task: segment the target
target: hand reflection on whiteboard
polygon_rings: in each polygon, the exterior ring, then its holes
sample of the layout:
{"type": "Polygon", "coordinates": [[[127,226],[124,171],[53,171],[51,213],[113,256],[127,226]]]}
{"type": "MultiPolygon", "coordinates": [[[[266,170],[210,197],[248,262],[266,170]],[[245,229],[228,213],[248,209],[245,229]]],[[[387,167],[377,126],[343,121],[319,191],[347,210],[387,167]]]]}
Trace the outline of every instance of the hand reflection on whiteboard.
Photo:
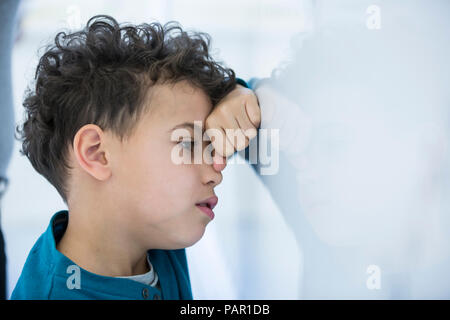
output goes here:
{"type": "MultiPolygon", "coordinates": [[[[299,208],[282,214],[292,221],[294,213],[303,215],[313,231],[326,246],[327,254],[336,266],[331,264],[328,275],[319,274],[321,269],[307,268],[303,277],[316,280],[317,288],[307,287],[305,297],[358,298],[372,297],[365,286],[365,274],[355,274],[355,265],[362,264],[356,271],[363,270],[364,263],[370,261],[381,266],[382,274],[396,275],[384,281],[384,290],[377,298],[449,297],[450,282],[444,271],[450,266],[449,169],[450,164],[448,118],[448,93],[450,67],[446,57],[450,56],[448,28],[430,22],[443,18],[438,5],[421,15],[423,29],[417,29],[414,21],[398,27],[389,21],[389,11],[384,15],[383,28],[375,34],[363,29],[347,29],[334,21],[333,29],[324,27],[305,40],[296,50],[292,63],[270,79],[257,82],[254,87],[262,110],[261,128],[280,128],[280,149],[294,170],[299,208]],[[353,280],[336,284],[332,283],[341,272],[353,280]],[[347,251],[340,259],[341,249],[347,251]],[[417,30],[412,36],[407,30],[417,30]],[[322,281],[329,276],[331,281],[322,281]]],[[[293,230],[300,242],[311,240],[302,237],[300,228],[293,223],[293,230]]],[[[305,251],[304,260],[308,264],[309,251],[319,256],[323,246],[318,244],[317,250],[305,251]]],[[[420,13],[422,3],[416,1],[412,13],[420,13]]],[[[394,12],[399,8],[386,4],[380,8],[394,12]]],[[[268,184],[269,189],[275,185],[275,177],[268,184]]],[[[443,7],[449,4],[439,2],[443,7]]]]}

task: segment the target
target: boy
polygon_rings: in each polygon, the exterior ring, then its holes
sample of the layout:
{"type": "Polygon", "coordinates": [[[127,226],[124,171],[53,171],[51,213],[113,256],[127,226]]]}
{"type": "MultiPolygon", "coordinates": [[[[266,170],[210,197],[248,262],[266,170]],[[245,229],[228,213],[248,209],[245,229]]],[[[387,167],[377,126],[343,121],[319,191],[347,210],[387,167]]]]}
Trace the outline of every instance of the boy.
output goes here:
{"type": "Polygon", "coordinates": [[[224,163],[218,164],[217,157],[228,154],[222,150],[214,155],[214,165],[209,162],[175,164],[172,156],[186,150],[191,153],[194,145],[206,146],[208,142],[192,139],[196,121],[200,121],[205,129],[257,129],[260,122],[259,107],[252,91],[236,84],[234,72],[219,65],[208,55],[209,37],[204,34],[186,34],[179,26],[171,24],[163,26],[157,23],[121,26],[110,16],[95,16],[89,20],[84,30],[70,34],[60,32],[40,60],[36,73],[36,89],[29,92],[24,102],[26,118],[20,133],[23,141],[22,150],[37,171],[53,184],[68,206],[68,210],[59,211],[53,216],[47,229],[32,248],[11,298],[16,299],[192,299],[185,249],[200,240],[207,225],[214,216],[212,210],[218,201],[213,188],[221,182],[224,163]],[[178,129],[184,134],[174,141],[173,132],[178,129]]]}

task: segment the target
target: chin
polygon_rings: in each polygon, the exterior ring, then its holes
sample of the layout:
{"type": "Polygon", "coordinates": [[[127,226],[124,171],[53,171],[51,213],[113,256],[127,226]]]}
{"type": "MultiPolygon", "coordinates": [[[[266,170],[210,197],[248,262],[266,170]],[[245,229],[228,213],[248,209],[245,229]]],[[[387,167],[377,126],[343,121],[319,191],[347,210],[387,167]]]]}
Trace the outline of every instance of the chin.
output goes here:
{"type": "Polygon", "coordinates": [[[203,236],[205,232],[205,228],[203,225],[202,227],[194,229],[188,230],[187,229],[185,234],[179,234],[179,236],[172,244],[169,249],[173,250],[187,248],[192,246],[202,239],[203,236]]]}
{"type": "Polygon", "coordinates": [[[186,247],[188,247],[192,246],[201,240],[204,234],[205,230],[205,228],[204,227],[201,231],[193,235],[186,244],[186,247]]]}

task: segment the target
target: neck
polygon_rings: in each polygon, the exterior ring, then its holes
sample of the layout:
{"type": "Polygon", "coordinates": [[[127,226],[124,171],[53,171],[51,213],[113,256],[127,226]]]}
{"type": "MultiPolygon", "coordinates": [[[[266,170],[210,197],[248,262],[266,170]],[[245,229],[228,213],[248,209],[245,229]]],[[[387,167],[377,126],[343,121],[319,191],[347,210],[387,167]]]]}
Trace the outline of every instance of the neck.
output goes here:
{"type": "Polygon", "coordinates": [[[126,228],[115,221],[116,215],[110,211],[102,212],[98,209],[93,210],[85,207],[83,208],[69,208],[69,220],[67,228],[62,238],[57,245],[57,250],[73,261],[79,266],[84,269],[95,274],[112,277],[119,276],[129,276],[146,273],[150,270],[147,261],[147,252],[146,248],[140,247],[135,239],[130,238],[130,232],[126,232],[126,228]]]}

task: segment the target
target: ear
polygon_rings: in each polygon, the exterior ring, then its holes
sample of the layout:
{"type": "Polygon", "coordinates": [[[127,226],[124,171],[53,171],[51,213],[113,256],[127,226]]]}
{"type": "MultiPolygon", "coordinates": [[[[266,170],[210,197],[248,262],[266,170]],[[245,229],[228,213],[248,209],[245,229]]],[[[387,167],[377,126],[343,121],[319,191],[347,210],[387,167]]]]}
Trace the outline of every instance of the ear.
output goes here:
{"type": "Polygon", "coordinates": [[[78,130],[74,138],[73,146],[75,158],[80,166],[89,174],[97,180],[104,181],[108,179],[111,175],[111,169],[108,162],[107,153],[105,147],[105,135],[101,128],[93,124],[87,124],[78,130]]]}

